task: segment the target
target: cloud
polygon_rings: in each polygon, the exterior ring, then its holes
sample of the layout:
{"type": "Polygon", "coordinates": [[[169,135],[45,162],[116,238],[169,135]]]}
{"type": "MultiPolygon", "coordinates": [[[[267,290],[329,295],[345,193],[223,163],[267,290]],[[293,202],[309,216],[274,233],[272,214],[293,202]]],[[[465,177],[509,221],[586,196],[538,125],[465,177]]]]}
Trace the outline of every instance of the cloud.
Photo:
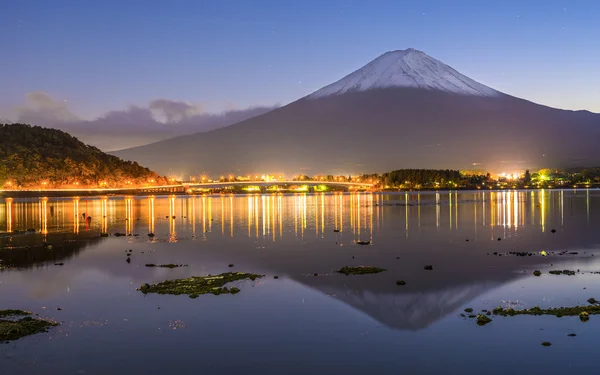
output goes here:
{"type": "Polygon", "coordinates": [[[79,121],[81,120],[79,118],[69,111],[66,101],[56,100],[47,93],[40,91],[27,93],[26,97],[27,107],[18,108],[18,116],[20,122],[33,123],[46,122],[52,124],[79,121]]]}
{"type": "Polygon", "coordinates": [[[210,131],[223,127],[263,114],[278,107],[252,107],[244,109],[237,109],[229,102],[225,111],[217,114],[205,112],[205,105],[161,98],[150,101],[147,106],[130,106],[124,109],[110,111],[93,120],[85,120],[78,117],[69,110],[67,102],[56,99],[44,92],[33,92],[26,95],[27,105],[17,109],[18,115],[18,122],[56,128],[66,131],[77,137],[84,142],[95,146],[106,151],[111,151],[148,144],[176,136],[210,131]]]}
{"type": "Polygon", "coordinates": [[[202,114],[204,111],[204,106],[200,104],[194,105],[180,101],[174,101],[166,99],[157,99],[149,102],[149,109],[153,111],[158,121],[169,123],[177,123],[194,116],[202,114]]]}

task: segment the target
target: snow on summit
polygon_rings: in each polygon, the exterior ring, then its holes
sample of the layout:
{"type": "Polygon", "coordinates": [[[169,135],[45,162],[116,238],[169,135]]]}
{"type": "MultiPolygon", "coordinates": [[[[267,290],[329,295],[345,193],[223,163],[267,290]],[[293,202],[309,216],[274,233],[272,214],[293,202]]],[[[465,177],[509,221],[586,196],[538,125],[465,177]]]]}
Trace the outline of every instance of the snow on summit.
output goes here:
{"type": "Polygon", "coordinates": [[[501,93],[489,87],[479,83],[462,74],[445,64],[420,51],[410,48],[410,49],[387,52],[366,65],[338,81],[327,86],[309,95],[308,98],[313,99],[327,96],[344,94],[348,92],[363,91],[378,88],[401,87],[409,87],[443,91],[463,95],[484,96],[488,97],[501,95],[501,93]]]}

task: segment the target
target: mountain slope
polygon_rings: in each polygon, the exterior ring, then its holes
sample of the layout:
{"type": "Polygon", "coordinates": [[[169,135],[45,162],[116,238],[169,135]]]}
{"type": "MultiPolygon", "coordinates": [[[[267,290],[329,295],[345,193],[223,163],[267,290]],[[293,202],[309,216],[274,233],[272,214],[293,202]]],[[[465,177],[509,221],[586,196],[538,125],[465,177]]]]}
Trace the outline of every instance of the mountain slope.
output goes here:
{"type": "Polygon", "coordinates": [[[70,187],[96,186],[103,181],[105,186],[123,186],[128,180],[131,184],[144,183],[149,179],[153,179],[159,183],[161,179],[157,174],[135,162],[124,161],[115,156],[106,154],[94,147],[86,145],[67,133],[57,130],[22,124],[0,125],[0,187],[8,183],[13,187],[17,186],[34,187],[45,181],[45,187],[70,185],[70,187]]]}
{"type": "Polygon", "coordinates": [[[567,111],[550,108],[506,95],[476,83],[450,68],[433,70],[428,73],[411,73],[415,80],[424,82],[417,88],[402,81],[406,71],[400,69],[409,57],[413,68],[427,66],[433,59],[422,53],[411,52],[402,54],[386,54],[375,60],[381,62],[363,68],[341,80],[293,103],[257,117],[211,132],[176,138],[141,147],[120,151],[116,155],[152,166],[161,172],[185,175],[202,173],[219,174],[253,174],[276,173],[297,174],[378,172],[401,168],[470,168],[474,162],[481,168],[496,171],[552,166],[586,166],[600,163],[600,156],[595,144],[600,135],[600,115],[582,111],[567,111]],[[448,85],[455,79],[466,84],[461,89],[450,90],[448,85]],[[421,58],[420,64],[411,60],[421,58]],[[370,70],[380,72],[369,75],[370,70]]]}

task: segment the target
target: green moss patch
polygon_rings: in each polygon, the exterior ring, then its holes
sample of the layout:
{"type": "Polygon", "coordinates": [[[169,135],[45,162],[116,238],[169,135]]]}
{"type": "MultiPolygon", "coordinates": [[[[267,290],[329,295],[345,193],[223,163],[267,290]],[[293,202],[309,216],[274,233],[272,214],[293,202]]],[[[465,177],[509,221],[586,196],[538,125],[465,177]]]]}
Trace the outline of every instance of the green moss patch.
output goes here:
{"type": "MultiPolygon", "coordinates": [[[[59,325],[57,322],[40,319],[36,319],[29,317],[25,317],[18,320],[12,320],[0,319],[0,340],[4,341],[11,340],[15,340],[27,336],[43,332],[47,332],[48,328],[59,325]]],[[[19,312],[17,313],[11,313],[10,316],[22,315],[31,313],[18,310],[2,310],[5,311],[19,312]]],[[[9,315],[1,315],[5,317],[9,315]]]]}
{"type": "Polygon", "coordinates": [[[548,272],[553,275],[565,275],[572,276],[576,274],[576,272],[571,270],[553,270],[548,272]]]}
{"type": "Polygon", "coordinates": [[[488,316],[482,314],[478,314],[477,317],[477,324],[480,326],[482,326],[492,322],[492,318],[491,320],[488,316]]]}
{"type": "Polygon", "coordinates": [[[509,309],[503,309],[501,306],[493,310],[494,315],[506,316],[527,315],[553,315],[557,317],[570,316],[579,316],[582,321],[586,321],[589,319],[589,315],[593,315],[600,314],[600,305],[590,305],[586,306],[565,307],[542,309],[538,306],[528,309],[521,310],[509,309]]]}
{"type": "Polygon", "coordinates": [[[169,268],[186,267],[189,265],[175,264],[164,264],[160,265],[152,264],[147,264],[144,266],[149,267],[150,267],[169,268]]]}
{"type": "Polygon", "coordinates": [[[30,315],[31,313],[32,312],[21,310],[0,310],[0,318],[8,317],[13,316],[19,316],[30,315]]]}
{"type": "Polygon", "coordinates": [[[240,272],[236,273],[230,272],[212,276],[191,277],[182,279],[168,280],[154,285],[146,284],[142,285],[138,290],[145,294],[150,293],[178,295],[185,294],[192,298],[196,298],[202,294],[212,294],[216,295],[223,294],[235,294],[241,291],[237,288],[233,287],[229,289],[223,285],[232,282],[242,280],[254,280],[264,276],[260,275],[240,272]]]}
{"type": "Polygon", "coordinates": [[[385,271],[387,269],[370,266],[362,266],[350,267],[346,266],[341,268],[336,272],[341,273],[347,275],[353,275],[374,274],[379,273],[385,271]]]}

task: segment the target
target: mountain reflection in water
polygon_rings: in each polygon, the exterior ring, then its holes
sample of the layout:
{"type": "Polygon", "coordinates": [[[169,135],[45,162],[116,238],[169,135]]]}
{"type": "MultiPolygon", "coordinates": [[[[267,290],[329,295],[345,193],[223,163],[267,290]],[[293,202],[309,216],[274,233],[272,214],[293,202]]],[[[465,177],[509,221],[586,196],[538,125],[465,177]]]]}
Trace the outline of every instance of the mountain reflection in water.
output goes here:
{"type": "MultiPolygon", "coordinates": [[[[167,274],[178,277],[224,272],[222,264],[235,263],[237,270],[282,276],[336,299],[389,327],[402,330],[422,330],[487,291],[524,276],[523,271],[543,261],[539,256],[523,257],[487,255],[496,252],[531,251],[591,248],[598,242],[593,230],[599,219],[593,208],[600,200],[600,192],[591,190],[557,191],[450,192],[333,194],[179,196],[12,199],[0,201],[0,264],[9,269],[35,267],[36,272],[18,280],[21,285],[36,290],[35,296],[49,298],[61,293],[88,271],[100,272],[110,279],[125,279],[134,285],[165,280],[164,271],[145,269],[144,263],[178,263],[191,265],[167,274]],[[380,274],[348,277],[334,273],[343,265],[364,265],[382,266],[389,270],[380,274]],[[123,250],[134,249],[131,264],[126,264],[123,250]],[[56,262],[65,262],[59,271],[51,270],[56,262]],[[357,240],[372,241],[368,246],[355,245],[357,240]],[[399,287],[394,282],[399,279],[406,280],[407,286],[399,287]],[[425,264],[434,264],[434,271],[422,270],[425,264]],[[46,285],[46,278],[53,278],[53,285],[46,285]],[[100,233],[111,233],[109,238],[101,238],[100,233]],[[125,237],[115,237],[114,233],[124,233],[125,237]],[[147,233],[155,233],[157,237],[149,238],[147,233]]],[[[552,262],[559,263],[563,258],[556,257],[552,262]]],[[[590,260],[582,258],[583,266],[590,260]]],[[[19,273],[18,269],[4,273],[19,273]]]]}

